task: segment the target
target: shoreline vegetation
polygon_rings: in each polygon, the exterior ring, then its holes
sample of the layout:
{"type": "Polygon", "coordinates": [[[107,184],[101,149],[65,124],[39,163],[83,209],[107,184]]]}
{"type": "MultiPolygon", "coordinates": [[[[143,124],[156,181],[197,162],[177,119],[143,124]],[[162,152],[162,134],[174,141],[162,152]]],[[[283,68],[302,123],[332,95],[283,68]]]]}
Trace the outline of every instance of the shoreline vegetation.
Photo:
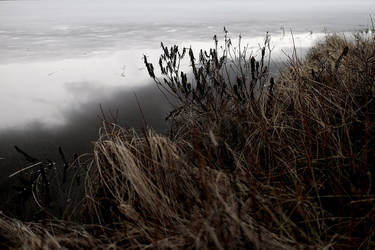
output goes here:
{"type": "Polygon", "coordinates": [[[185,248],[208,249],[375,249],[375,29],[366,34],[360,33],[349,39],[336,34],[328,35],[309,50],[304,60],[298,57],[296,50],[285,61],[286,67],[277,77],[269,72],[271,48],[268,34],[258,51],[248,51],[241,43],[234,45],[224,28],[225,37],[222,45],[214,35],[214,48],[194,54],[190,48],[166,47],[162,44],[162,54],[158,62],[152,63],[143,57],[148,73],[173,107],[167,118],[170,123],[169,133],[164,135],[155,133],[146,123],[140,132],[120,127],[103,114],[103,126],[92,153],[69,160],[60,147],[61,166],[51,161],[44,162],[29,155],[20,148],[15,148],[31,164],[10,177],[16,178],[18,199],[13,202],[14,210],[0,212],[0,248],[31,249],[144,249],[148,248],[165,249],[185,248]],[[181,72],[180,65],[183,60],[189,60],[191,73],[181,72]],[[8,215],[19,212],[18,219],[8,215]]]}

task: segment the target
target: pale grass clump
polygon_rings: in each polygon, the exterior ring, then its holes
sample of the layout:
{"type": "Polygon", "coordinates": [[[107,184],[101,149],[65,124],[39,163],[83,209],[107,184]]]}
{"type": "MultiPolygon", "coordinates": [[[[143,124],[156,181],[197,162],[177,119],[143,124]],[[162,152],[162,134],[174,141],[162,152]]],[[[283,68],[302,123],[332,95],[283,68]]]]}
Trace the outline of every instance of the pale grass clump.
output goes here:
{"type": "Polygon", "coordinates": [[[141,133],[105,122],[95,146],[92,161],[84,167],[86,172],[84,201],[77,211],[81,218],[80,225],[57,220],[38,223],[23,223],[3,216],[0,220],[4,246],[33,249],[48,248],[95,248],[108,249],[127,248],[250,249],[345,249],[352,248],[371,249],[375,247],[374,135],[375,129],[375,37],[365,37],[358,35],[353,39],[345,39],[340,36],[330,36],[312,49],[303,62],[294,54],[289,57],[289,68],[276,77],[268,72],[266,58],[270,52],[267,39],[257,54],[246,55],[245,50],[234,50],[226,32],[224,49],[220,56],[216,38],[215,49],[200,53],[199,59],[195,59],[193,51],[188,51],[193,73],[191,79],[179,69],[179,62],[186,54],[175,46],[170,49],[164,47],[159,65],[162,73],[160,77],[155,74],[153,65],[145,60],[150,76],[176,107],[169,116],[172,126],[170,134],[161,135],[144,128],[141,133]]]}
{"type": "MultiPolygon", "coordinates": [[[[60,220],[37,222],[23,222],[16,219],[10,218],[2,214],[0,218],[0,249],[22,249],[26,250],[31,249],[91,249],[98,248],[99,244],[103,247],[109,248],[110,244],[105,242],[103,239],[99,241],[93,234],[88,233],[84,227],[67,221],[58,221],[60,220]]],[[[95,227],[87,226],[88,229],[95,227]]],[[[96,226],[96,230],[98,230],[98,226],[96,226]]]]}
{"type": "Polygon", "coordinates": [[[236,248],[243,248],[249,245],[260,247],[289,249],[293,240],[286,237],[281,238],[276,234],[268,230],[251,215],[251,207],[246,206],[247,201],[238,199],[236,192],[250,193],[249,187],[237,184],[233,178],[243,179],[246,172],[238,173],[235,177],[227,173],[204,164],[204,156],[193,143],[185,140],[176,140],[172,141],[166,137],[158,135],[150,130],[144,131],[143,136],[138,136],[134,131],[117,128],[112,128],[109,133],[107,128],[103,137],[96,142],[95,149],[95,160],[89,168],[87,182],[90,207],[96,209],[90,214],[96,214],[96,220],[100,222],[113,220],[117,222],[122,221],[116,230],[126,247],[134,247],[145,248],[150,247],[173,248],[217,248],[221,249],[236,248]],[[191,162],[188,155],[193,153],[197,158],[198,166],[191,162]],[[239,210],[243,215],[243,219],[238,215],[239,210]]]}

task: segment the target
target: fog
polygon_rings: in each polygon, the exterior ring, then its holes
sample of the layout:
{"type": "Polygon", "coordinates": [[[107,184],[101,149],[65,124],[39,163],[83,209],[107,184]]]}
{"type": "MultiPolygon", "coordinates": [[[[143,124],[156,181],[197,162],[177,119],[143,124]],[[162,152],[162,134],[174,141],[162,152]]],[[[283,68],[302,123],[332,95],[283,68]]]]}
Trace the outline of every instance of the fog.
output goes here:
{"type": "Polygon", "coordinates": [[[139,128],[144,126],[134,92],[138,97],[148,124],[161,132],[167,129],[164,118],[170,108],[149,79],[142,61],[144,53],[156,64],[160,51],[160,41],[168,45],[179,45],[198,49],[212,46],[212,36],[217,33],[221,39],[225,25],[233,38],[241,34],[255,52],[266,31],[270,32],[275,48],[275,60],[282,60],[283,52],[291,46],[290,31],[294,32],[301,55],[327,32],[348,32],[368,28],[370,24],[369,15],[375,13],[375,1],[286,1],[212,0],[208,1],[146,0],[129,1],[125,0],[22,0],[4,1],[0,2],[0,106],[0,159],[0,167],[5,174],[16,168],[20,168],[24,162],[18,162],[19,157],[12,148],[15,144],[43,158],[56,157],[58,146],[63,146],[69,154],[87,152],[98,135],[100,124],[99,105],[106,111],[119,109],[119,125],[139,128]]]}

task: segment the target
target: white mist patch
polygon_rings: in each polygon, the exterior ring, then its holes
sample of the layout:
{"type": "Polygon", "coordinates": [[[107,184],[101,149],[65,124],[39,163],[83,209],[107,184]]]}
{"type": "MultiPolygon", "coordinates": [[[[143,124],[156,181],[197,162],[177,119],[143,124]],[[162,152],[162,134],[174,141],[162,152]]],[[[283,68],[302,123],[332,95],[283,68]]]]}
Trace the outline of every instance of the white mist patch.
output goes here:
{"type": "MultiPolygon", "coordinates": [[[[0,125],[0,129],[27,124],[36,121],[50,125],[64,124],[63,110],[67,108],[87,102],[91,96],[82,90],[76,93],[72,92],[75,88],[69,88],[66,86],[83,83],[88,84],[87,89],[94,88],[102,88],[101,94],[106,94],[106,91],[110,92],[113,88],[120,87],[133,88],[144,86],[150,80],[143,64],[142,55],[145,50],[132,50],[112,52],[104,51],[94,51],[84,58],[58,60],[50,61],[34,61],[23,63],[0,64],[0,73],[2,85],[2,89],[0,93],[0,112],[2,115],[2,121],[0,125]]],[[[158,58],[159,50],[151,50],[147,53],[152,58],[158,58]]]]}
{"type": "MultiPolygon", "coordinates": [[[[291,33],[287,34],[268,34],[270,39],[270,46],[266,48],[266,61],[270,58],[271,63],[276,62],[285,61],[292,56],[295,50],[299,59],[303,58],[308,50],[310,48],[319,41],[320,41],[328,34],[324,33],[316,33],[306,32],[304,33],[299,33],[295,34],[291,33]],[[269,53],[271,53],[271,57],[269,57],[269,53]]],[[[234,56],[228,60],[235,60],[235,55],[238,54],[238,47],[241,46],[241,51],[247,50],[245,51],[248,56],[247,60],[252,56],[256,57],[259,61],[261,53],[261,49],[264,45],[266,35],[260,36],[249,37],[245,36],[241,37],[241,44],[240,42],[239,36],[230,37],[233,51],[229,54],[234,56]]],[[[196,58],[198,58],[200,50],[207,51],[216,46],[212,39],[211,41],[193,41],[177,44],[181,50],[184,48],[192,48],[196,58]]],[[[191,70],[190,65],[190,60],[187,54],[181,64],[181,71],[188,72],[191,70]]],[[[218,46],[219,56],[225,46],[223,36],[218,36],[218,46]]],[[[156,72],[160,73],[158,70],[157,60],[151,61],[156,65],[156,72]]],[[[167,47],[173,46],[175,44],[163,44],[167,47]]]]}

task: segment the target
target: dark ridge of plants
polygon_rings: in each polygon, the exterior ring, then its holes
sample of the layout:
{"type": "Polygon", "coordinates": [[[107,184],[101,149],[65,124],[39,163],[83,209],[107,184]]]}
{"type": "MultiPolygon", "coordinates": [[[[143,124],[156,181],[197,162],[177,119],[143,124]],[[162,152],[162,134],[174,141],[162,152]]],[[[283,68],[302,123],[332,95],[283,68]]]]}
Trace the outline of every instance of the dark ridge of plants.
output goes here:
{"type": "MultiPolygon", "coordinates": [[[[250,54],[241,44],[241,36],[238,46],[234,46],[225,29],[224,46],[220,46],[215,35],[213,49],[196,53],[190,48],[167,47],[162,44],[162,54],[158,63],[160,74],[145,56],[144,61],[151,78],[175,108],[167,117],[171,124],[171,130],[168,136],[158,134],[145,127],[141,133],[119,127],[105,120],[99,138],[95,143],[93,155],[85,161],[75,160],[73,173],[80,173],[84,179],[85,191],[76,193],[74,206],[68,204],[69,217],[57,216],[49,206],[55,201],[70,200],[73,193],[65,193],[64,198],[52,196],[60,191],[52,191],[54,181],[41,166],[33,183],[41,188],[34,192],[34,200],[45,214],[42,221],[21,222],[2,213],[0,220],[0,247],[26,249],[84,248],[91,249],[127,248],[264,249],[375,249],[375,189],[374,185],[375,167],[374,135],[375,129],[375,35],[371,34],[358,34],[352,39],[346,39],[338,35],[330,35],[313,47],[302,62],[294,52],[287,60],[289,67],[278,76],[273,76],[268,70],[271,51],[268,34],[259,50],[250,54]],[[192,72],[191,76],[180,69],[184,60],[189,60],[192,72]]],[[[63,165],[54,177],[65,183],[74,183],[75,174],[68,174],[71,165],[60,149],[63,165]]],[[[18,151],[33,163],[48,166],[19,149],[18,151]]],[[[58,190],[65,190],[61,184],[58,190]]]]}
{"type": "Polygon", "coordinates": [[[2,207],[9,215],[26,221],[31,220],[35,220],[47,218],[58,218],[73,219],[71,212],[74,207],[76,202],[80,202],[83,197],[84,187],[83,183],[84,174],[84,169],[80,169],[77,165],[79,162],[78,155],[74,154],[71,162],[68,161],[61,146],[58,150],[62,162],[61,166],[54,161],[47,159],[44,161],[40,160],[26,152],[15,145],[15,149],[30,165],[15,172],[8,177],[12,182],[10,198],[3,203],[2,207]]]}

